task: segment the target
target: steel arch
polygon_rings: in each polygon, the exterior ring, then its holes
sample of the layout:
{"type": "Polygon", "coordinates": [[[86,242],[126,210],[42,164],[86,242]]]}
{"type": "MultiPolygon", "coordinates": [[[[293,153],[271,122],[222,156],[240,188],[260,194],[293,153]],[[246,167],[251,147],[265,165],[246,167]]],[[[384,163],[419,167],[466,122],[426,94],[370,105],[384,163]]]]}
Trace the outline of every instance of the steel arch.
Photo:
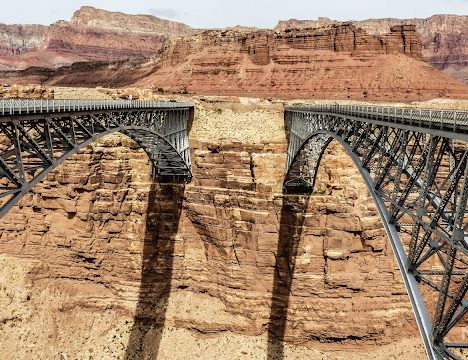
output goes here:
{"type": "Polygon", "coordinates": [[[461,130],[444,137],[446,131],[432,128],[429,132],[422,126],[396,126],[389,120],[384,125],[374,119],[343,114],[349,110],[343,107],[335,112],[318,108],[308,109],[289,108],[285,114],[289,130],[289,143],[284,185],[284,192],[311,192],[315,184],[316,175],[323,153],[331,140],[336,139],[351,157],[363,177],[376,205],[388,236],[407,289],[421,335],[430,359],[446,358],[457,359],[462,351],[468,347],[468,342],[450,343],[446,336],[454,326],[466,320],[465,316],[468,310],[466,295],[468,288],[468,228],[467,209],[468,187],[468,149],[461,130]],[[420,283],[436,290],[439,299],[431,303],[432,298],[420,290],[420,283]],[[435,309],[432,322],[426,304],[435,309]]]}
{"type": "Polygon", "coordinates": [[[192,175],[188,139],[189,123],[193,114],[193,104],[152,102],[148,101],[106,101],[102,102],[90,101],[36,101],[27,103],[10,101],[7,107],[4,100],[0,106],[4,110],[0,117],[0,218],[51,171],[81,149],[99,138],[114,132],[120,132],[132,138],[143,148],[154,165],[155,175],[161,179],[170,179],[174,181],[190,181],[192,175]]]}

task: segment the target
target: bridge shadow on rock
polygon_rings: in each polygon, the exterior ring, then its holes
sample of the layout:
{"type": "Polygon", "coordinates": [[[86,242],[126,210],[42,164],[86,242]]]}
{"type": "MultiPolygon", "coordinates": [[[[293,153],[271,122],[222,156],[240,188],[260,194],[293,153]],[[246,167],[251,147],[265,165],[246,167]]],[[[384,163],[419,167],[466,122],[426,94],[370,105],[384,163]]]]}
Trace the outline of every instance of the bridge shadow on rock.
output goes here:
{"type": "Polygon", "coordinates": [[[284,358],[284,341],[286,332],[287,316],[298,248],[300,240],[302,235],[305,216],[309,203],[310,195],[292,195],[283,193],[283,199],[281,211],[279,235],[276,253],[276,259],[271,302],[270,314],[268,332],[268,345],[267,360],[280,360],[284,358]]]}
{"type": "Polygon", "coordinates": [[[165,321],[171,286],[175,238],[178,231],[180,218],[183,202],[185,184],[177,183],[167,183],[153,182],[149,193],[148,200],[147,216],[142,259],[142,273],[138,304],[136,308],[134,323],[131,329],[124,360],[130,360],[157,359],[165,321]]]}
{"type": "MultiPolygon", "coordinates": [[[[297,254],[299,244],[303,230],[304,221],[310,198],[310,194],[288,194],[283,187],[281,214],[280,215],[280,225],[278,237],[277,248],[275,255],[275,264],[268,331],[268,339],[267,360],[282,360],[284,357],[284,341],[286,333],[287,317],[297,254]]],[[[285,115],[284,120],[286,143],[289,144],[291,124],[291,119],[285,115]]]]}

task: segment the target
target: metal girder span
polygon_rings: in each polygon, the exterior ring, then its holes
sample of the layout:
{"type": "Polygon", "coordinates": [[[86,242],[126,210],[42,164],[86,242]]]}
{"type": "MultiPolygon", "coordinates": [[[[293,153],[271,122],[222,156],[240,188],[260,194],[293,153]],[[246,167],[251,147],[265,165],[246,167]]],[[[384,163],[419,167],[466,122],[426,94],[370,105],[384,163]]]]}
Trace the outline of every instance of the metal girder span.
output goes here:
{"type": "MultiPolygon", "coordinates": [[[[0,117],[0,218],[4,215],[13,205],[52,170],[70,156],[100,137],[115,132],[121,132],[131,137],[145,150],[154,165],[155,175],[161,179],[177,181],[191,181],[191,164],[188,140],[188,128],[193,107],[182,104],[145,102],[145,106],[126,107],[128,102],[116,102],[114,110],[110,101],[102,104],[106,109],[87,112],[83,109],[90,104],[76,105],[77,113],[56,111],[51,108],[48,113],[44,103],[40,112],[35,113],[31,110],[13,108],[12,112],[0,117]],[[159,106],[151,108],[151,104],[159,106]]],[[[55,103],[54,108],[59,106],[55,103]]],[[[98,109],[97,105],[93,108],[98,109]]]]}
{"type": "Polygon", "coordinates": [[[309,108],[287,108],[285,114],[288,126],[289,140],[284,186],[284,192],[312,192],[318,167],[324,150],[333,139],[337,140],[347,151],[360,171],[376,203],[402,274],[429,359],[459,359],[468,357],[468,294],[468,144],[466,135],[468,131],[468,113],[457,111],[413,111],[414,118],[410,118],[411,111],[397,108],[326,106],[309,108]],[[448,120],[443,117],[444,113],[451,116],[448,120]],[[434,119],[425,114],[437,114],[434,119]]]}

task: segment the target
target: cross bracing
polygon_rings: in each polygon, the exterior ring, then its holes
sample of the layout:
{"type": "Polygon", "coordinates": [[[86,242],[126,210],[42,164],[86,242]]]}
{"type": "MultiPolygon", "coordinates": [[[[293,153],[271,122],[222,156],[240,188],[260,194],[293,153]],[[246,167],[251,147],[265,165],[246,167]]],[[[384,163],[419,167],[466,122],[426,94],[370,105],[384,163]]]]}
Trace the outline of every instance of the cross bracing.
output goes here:
{"type": "Polygon", "coordinates": [[[191,181],[191,165],[188,138],[189,122],[193,113],[193,104],[189,103],[120,100],[116,101],[106,100],[1,100],[0,105],[0,218],[2,216],[52,170],[70,156],[102,136],[115,132],[124,133],[136,141],[146,151],[154,166],[156,177],[182,181],[191,181]]]}

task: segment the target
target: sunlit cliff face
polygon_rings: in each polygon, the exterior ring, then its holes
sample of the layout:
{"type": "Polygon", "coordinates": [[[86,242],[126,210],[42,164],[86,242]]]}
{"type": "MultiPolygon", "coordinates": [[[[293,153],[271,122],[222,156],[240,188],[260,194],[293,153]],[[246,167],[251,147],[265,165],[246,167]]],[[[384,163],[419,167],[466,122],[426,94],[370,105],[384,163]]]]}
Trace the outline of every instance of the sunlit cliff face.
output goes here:
{"type": "Polygon", "coordinates": [[[7,341],[0,342],[3,354],[28,357],[31,351],[46,358],[61,352],[80,359],[92,355],[101,358],[205,356],[212,358],[225,356],[226,348],[233,356],[259,358],[282,352],[289,357],[338,356],[386,358],[390,356],[424,358],[405,291],[376,212],[358,172],[337,145],[331,147],[324,158],[315,196],[310,197],[282,196],[282,182],[286,145],[281,104],[252,99],[206,99],[198,104],[190,137],[194,176],[191,184],[161,187],[153,183],[148,159],[135,143],[121,135],[108,136],[77,154],[56,170],[0,222],[0,240],[4,295],[0,315],[8,319],[1,331],[7,341]]]}

